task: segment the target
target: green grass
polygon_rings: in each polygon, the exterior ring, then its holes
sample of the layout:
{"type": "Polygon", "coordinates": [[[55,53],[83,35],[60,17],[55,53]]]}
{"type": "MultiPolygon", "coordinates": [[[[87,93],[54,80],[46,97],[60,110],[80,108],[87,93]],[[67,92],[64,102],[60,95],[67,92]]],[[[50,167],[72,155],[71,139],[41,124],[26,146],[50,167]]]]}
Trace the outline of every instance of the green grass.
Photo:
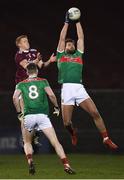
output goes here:
{"type": "Polygon", "coordinates": [[[25,155],[1,155],[0,158],[0,178],[3,179],[3,178],[8,179],[18,179],[16,178],[25,179],[31,178],[34,179],[94,179],[124,179],[124,156],[122,155],[106,155],[86,154],[69,154],[68,157],[71,163],[72,167],[76,170],[77,174],[75,175],[70,175],[66,174],[63,170],[63,167],[60,162],[56,155],[36,155],[35,154],[34,159],[36,166],[36,175],[32,176],[28,174],[28,168],[26,160],[24,156],[25,155]]]}

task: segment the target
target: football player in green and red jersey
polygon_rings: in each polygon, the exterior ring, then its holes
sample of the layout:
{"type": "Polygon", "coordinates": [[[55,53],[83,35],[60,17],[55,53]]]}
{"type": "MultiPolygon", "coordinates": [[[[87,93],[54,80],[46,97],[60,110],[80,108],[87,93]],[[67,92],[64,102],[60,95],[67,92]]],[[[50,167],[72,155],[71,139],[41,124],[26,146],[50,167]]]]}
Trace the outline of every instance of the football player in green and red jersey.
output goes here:
{"type": "Polygon", "coordinates": [[[75,104],[79,105],[80,107],[90,114],[93,119],[96,126],[101,134],[101,135],[103,139],[103,143],[111,149],[117,149],[118,147],[117,145],[113,143],[109,137],[108,133],[103,120],[98,111],[93,101],[88,94],[85,89],[82,83],[82,74],[83,68],[84,42],[84,36],[83,29],[79,20],[75,22],[76,26],[77,34],[78,38],[76,46],[74,40],[70,39],[66,39],[67,32],[69,25],[69,15],[67,12],[66,15],[65,22],[60,34],[60,37],[57,49],[57,61],[59,74],[58,77],[58,82],[62,84],[61,96],[62,112],[63,120],[65,128],[67,129],[71,136],[72,140],[72,144],[75,145],[77,144],[77,136],[75,128],[73,128],[72,121],[72,115],[75,104]]]}
{"type": "Polygon", "coordinates": [[[47,137],[54,148],[57,154],[61,160],[64,166],[64,171],[67,173],[72,174],[76,173],[71,168],[69,164],[68,160],[63,149],[63,148],[59,142],[54,129],[50,121],[49,116],[49,108],[47,96],[48,94],[49,99],[50,99],[54,106],[54,114],[59,115],[59,109],[56,97],[53,92],[49,85],[48,81],[45,79],[39,78],[37,77],[38,71],[37,67],[34,63],[30,63],[27,67],[27,72],[29,76],[28,79],[25,80],[21,82],[16,85],[16,89],[13,96],[13,102],[15,106],[18,115],[19,114],[21,113],[21,107],[19,101],[19,97],[21,94],[24,102],[24,120],[23,120],[25,131],[24,130],[25,135],[24,142],[24,149],[27,159],[29,166],[29,173],[33,175],[35,172],[35,167],[33,163],[33,156],[32,158],[33,153],[32,144],[31,145],[32,136],[31,132],[35,129],[35,130],[42,131],[46,136],[47,137]]]}

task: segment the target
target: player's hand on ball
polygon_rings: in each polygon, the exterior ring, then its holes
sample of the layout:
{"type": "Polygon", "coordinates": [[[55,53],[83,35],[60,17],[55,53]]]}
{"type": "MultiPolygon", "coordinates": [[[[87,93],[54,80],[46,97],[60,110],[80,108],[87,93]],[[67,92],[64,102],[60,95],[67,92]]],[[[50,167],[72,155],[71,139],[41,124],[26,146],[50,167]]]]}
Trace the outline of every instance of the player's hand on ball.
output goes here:
{"type": "Polygon", "coordinates": [[[65,23],[69,23],[70,19],[69,18],[69,12],[67,10],[65,17],[65,23]]]}
{"type": "Polygon", "coordinates": [[[49,61],[50,59],[50,62],[56,62],[56,56],[54,56],[54,52],[50,57],[49,61]]]}
{"type": "Polygon", "coordinates": [[[53,114],[54,114],[58,117],[60,113],[60,111],[59,107],[54,107],[54,111],[53,114]]]}
{"type": "Polygon", "coordinates": [[[80,21],[81,12],[80,9],[76,8],[77,7],[73,7],[68,10],[69,18],[71,21],[78,22],[80,21]]]}
{"type": "Polygon", "coordinates": [[[18,112],[17,115],[17,116],[19,120],[19,121],[23,121],[24,119],[24,114],[22,112],[18,112]]]}

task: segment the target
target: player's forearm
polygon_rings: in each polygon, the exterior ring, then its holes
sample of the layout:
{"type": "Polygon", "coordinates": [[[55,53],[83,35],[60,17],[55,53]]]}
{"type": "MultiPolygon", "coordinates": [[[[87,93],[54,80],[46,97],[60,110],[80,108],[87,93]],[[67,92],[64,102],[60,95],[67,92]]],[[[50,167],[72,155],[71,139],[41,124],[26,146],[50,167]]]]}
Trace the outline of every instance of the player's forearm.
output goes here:
{"type": "Polygon", "coordinates": [[[54,52],[50,57],[49,60],[48,60],[45,62],[43,62],[44,67],[46,67],[50,65],[51,63],[56,62],[56,56],[54,56],[54,52]]]}
{"type": "Polygon", "coordinates": [[[67,23],[65,23],[61,31],[60,36],[60,40],[65,40],[66,37],[69,24],[67,23]]]}
{"type": "Polygon", "coordinates": [[[58,107],[57,99],[55,95],[51,95],[49,96],[50,100],[55,107],[58,107]]]}
{"type": "Polygon", "coordinates": [[[84,35],[82,26],[81,25],[79,21],[77,24],[76,22],[77,33],[78,39],[84,39],[84,35]]]}
{"type": "Polygon", "coordinates": [[[51,62],[49,59],[48,61],[44,62],[43,61],[39,61],[39,63],[37,64],[40,69],[44,66],[45,67],[49,66],[51,62]]]}
{"type": "Polygon", "coordinates": [[[44,67],[45,67],[49,66],[51,62],[50,59],[48,61],[44,62],[44,67]]]}
{"type": "Polygon", "coordinates": [[[40,60],[37,65],[38,65],[39,68],[42,68],[43,64],[44,64],[42,60],[40,60]]]}
{"type": "Polygon", "coordinates": [[[39,61],[39,59],[37,57],[34,61],[33,59],[33,63],[37,65],[38,65],[39,61]]]}
{"type": "Polygon", "coordinates": [[[19,99],[15,97],[13,97],[13,102],[17,112],[20,112],[21,110],[20,106],[19,99]]]}
{"type": "Polygon", "coordinates": [[[20,62],[20,66],[21,66],[25,69],[28,67],[26,66],[30,63],[26,60],[24,60],[20,62]]]}

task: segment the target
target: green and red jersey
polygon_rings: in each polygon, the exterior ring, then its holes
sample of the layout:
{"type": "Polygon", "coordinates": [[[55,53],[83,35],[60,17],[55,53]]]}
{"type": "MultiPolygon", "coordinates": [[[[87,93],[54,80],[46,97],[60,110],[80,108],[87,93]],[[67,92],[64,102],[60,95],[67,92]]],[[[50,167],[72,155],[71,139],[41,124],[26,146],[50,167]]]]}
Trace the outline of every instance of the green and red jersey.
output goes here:
{"type": "Polygon", "coordinates": [[[83,53],[82,53],[78,50],[76,50],[74,54],[69,54],[64,51],[62,52],[57,51],[57,61],[59,74],[58,77],[58,81],[60,84],[67,83],[80,83],[81,85],[82,81],[82,75],[83,65],[83,61],[82,57],[83,53]]]}
{"type": "Polygon", "coordinates": [[[25,80],[21,82],[16,85],[16,89],[19,89],[21,92],[24,103],[24,115],[31,114],[44,114],[48,115],[49,113],[49,108],[47,96],[45,91],[45,87],[48,87],[49,85],[48,81],[45,79],[39,78],[35,77],[37,78],[30,78],[25,80]]]}

